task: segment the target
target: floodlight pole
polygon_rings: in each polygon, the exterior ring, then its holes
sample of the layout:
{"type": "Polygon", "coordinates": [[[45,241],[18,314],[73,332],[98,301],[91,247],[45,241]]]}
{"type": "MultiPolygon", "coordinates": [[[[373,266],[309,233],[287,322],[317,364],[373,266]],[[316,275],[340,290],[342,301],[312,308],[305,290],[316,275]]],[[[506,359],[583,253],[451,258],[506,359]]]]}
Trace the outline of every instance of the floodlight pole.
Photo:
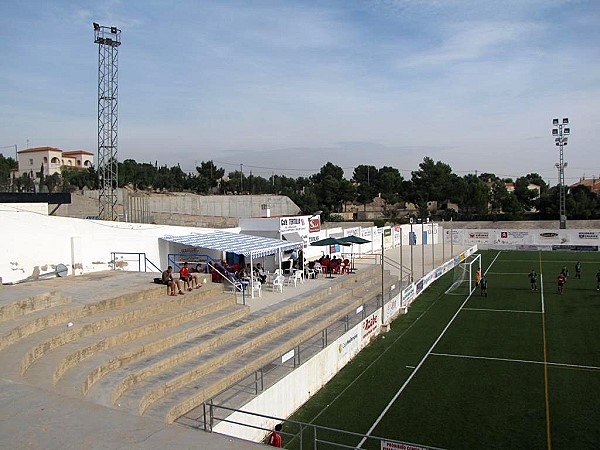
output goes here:
{"type": "Polygon", "coordinates": [[[118,158],[117,153],[118,133],[118,50],[121,43],[120,39],[121,31],[115,27],[108,27],[93,23],[94,31],[94,41],[98,46],[98,155],[99,199],[99,217],[104,220],[117,220],[116,204],[117,200],[118,174],[118,158]]]}
{"type": "Polygon", "coordinates": [[[567,145],[568,138],[566,136],[570,135],[569,118],[562,118],[562,123],[559,123],[559,119],[555,118],[553,122],[552,134],[555,138],[555,145],[559,147],[559,163],[555,164],[558,170],[559,178],[559,213],[560,229],[566,229],[566,197],[564,177],[564,170],[567,165],[564,161],[564,156],[563,147],[567,145]]]}

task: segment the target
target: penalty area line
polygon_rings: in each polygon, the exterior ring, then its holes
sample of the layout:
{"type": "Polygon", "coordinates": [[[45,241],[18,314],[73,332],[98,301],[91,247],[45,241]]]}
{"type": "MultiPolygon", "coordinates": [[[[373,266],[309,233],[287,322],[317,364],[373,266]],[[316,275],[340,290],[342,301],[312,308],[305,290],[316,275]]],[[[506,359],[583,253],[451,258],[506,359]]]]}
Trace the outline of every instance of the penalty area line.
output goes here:
{"type": "Polygon", "coordinates": [[[539,311],[515,310],[502,309],[482,308],[475,308],[465,307],[467,308],[463,308],[463,310],[468,311],[480,311],[499,312],[520,313],[536,314],[540,314],[543,312],[539,311]]]}
{"type": "Polygon", "coordinates": [[[570,364],[566,363],[555,363],[551,362],[517,359],[478,356],[432,352],[431,355],[436,356],[456,358],[479,360],[484,360],[506,362],[530,364],[545,365],[561,368],[581,369],[593,371],[600,371],[600,367],[594,366],[570,364]]]}

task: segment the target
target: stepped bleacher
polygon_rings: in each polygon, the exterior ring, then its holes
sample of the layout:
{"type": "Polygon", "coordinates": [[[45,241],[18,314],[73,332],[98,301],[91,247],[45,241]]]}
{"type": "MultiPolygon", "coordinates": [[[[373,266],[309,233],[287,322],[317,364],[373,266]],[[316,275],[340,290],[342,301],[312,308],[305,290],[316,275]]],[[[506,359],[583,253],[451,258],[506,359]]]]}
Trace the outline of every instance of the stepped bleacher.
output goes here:
{"type": "MultiPolygon", "coordinates": [[[[17,380],[61,394],[139,415],[149,415],[170,423],[227,389],[368,302],[374,302],[381,289],[381,266],[372,265],[348,275],[339,276],[334,280],[314,282],[314,288],[295,296],[287,296],[276,303],[258,310],[237,303],[234,295],[223,292],[223,285],[209,283],[182,296],[168,297],[164,286],[152,284],[149,274],[113,271],[46,281],[24,283],[18,289],[2,288],[3,299],[0,303],[0,365],[3,378],[17,380]]],[[[384,281],[386,288],[398,280],[386,274],[384,281]]]]}

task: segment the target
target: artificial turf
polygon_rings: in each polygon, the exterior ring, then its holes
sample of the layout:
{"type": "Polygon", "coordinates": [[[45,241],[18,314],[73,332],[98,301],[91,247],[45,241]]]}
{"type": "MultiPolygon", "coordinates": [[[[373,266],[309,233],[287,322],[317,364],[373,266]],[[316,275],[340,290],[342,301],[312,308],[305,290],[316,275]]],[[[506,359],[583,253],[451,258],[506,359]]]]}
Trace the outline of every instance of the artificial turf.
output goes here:
{"type": "MultiPolygon", "coordinates": [[[[595,273],[600,269],[600,253],[483,251],[483,268],[489,279],[489,297],[480,297],[478,290],[469,298],[444,293],[452,281],[452,274],[445,275],[417,299],[407,313],[392,322],[391,331],[381,336],[365,349],[293,416],[293,420],[364,434],[380,418],[371,435],[396,440],[443,448],[600,448],[600,409],[596,406],[600,385],[600,292],[596,291],[595,273]],[[570,272],[563,296],[557,293],[556,277],[565,264],[570,272]],[[527,275],[533,267],[540,275],[538,291],[531,291],[527,275]],[[583,262],[582,279],[575,279],[575,261],[583,262]],[[394,403],[389,402],[410,377],[394,403]]],[[[319,431],[319,438],[356,446],[361,438],[319,431]]],[[[362,448],[380,448],[379,440],[367,439],[362,448]]],[[[298,438],[283,440],[286,448],[299,448],[298,438]]],[[[305,435],[303,447],[312,448],[313,443],[305,435]]],[[[318,448],[337,448],[321,444],[318,448]]]]}

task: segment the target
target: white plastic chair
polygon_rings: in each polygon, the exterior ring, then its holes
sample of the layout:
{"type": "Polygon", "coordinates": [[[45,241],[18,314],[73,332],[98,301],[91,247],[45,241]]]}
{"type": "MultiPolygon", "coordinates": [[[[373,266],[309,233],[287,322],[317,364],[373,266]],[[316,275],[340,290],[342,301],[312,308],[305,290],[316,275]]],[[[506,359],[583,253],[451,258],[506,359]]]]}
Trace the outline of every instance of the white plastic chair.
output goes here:
{"type": "Polygon", "coordinates": [[[275,277],[271,286],[274,293],[277,290],[282,293],[283,291],[283,287],[285,279],[285,276],[281,275],[279,275],[275,277]]]}
{"type": "Polygon", "coordinates": [[[296,271],[296,272],[288,276],[287,282],[288,286],[292,285],[292,282],[295,288],[299,283],[303,283],[303,272],[299,270],[296,271]]]}
{"type": "Polygon", "coordinates": [[[262,289],[260,281],[254,281],[252,289],[252,293],[253,295],[257,292],[258,293],[258,297],[262,297],[262,289]]]}

